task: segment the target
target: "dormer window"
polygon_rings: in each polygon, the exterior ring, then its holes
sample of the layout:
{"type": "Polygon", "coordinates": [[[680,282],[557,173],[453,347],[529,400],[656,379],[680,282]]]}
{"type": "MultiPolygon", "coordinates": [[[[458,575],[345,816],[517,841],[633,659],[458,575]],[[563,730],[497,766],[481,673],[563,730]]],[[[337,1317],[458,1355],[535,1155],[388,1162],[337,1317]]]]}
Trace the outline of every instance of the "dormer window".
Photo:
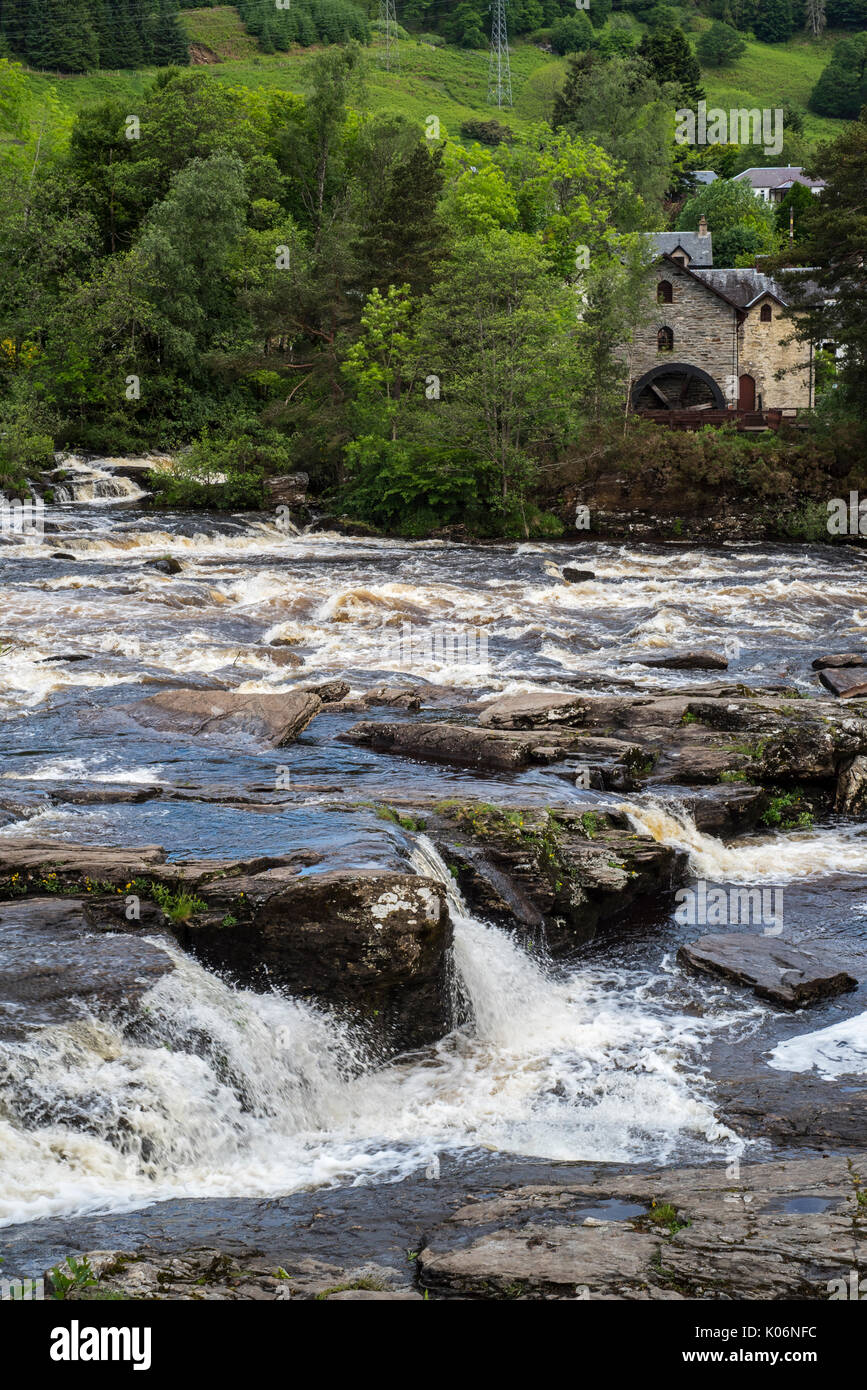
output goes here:
{"type": "Polygon", "coordinates": [[[686,253],[680,249],[671,253],[671,258],[681,264],[686,265],[688,259],[686,253]]]}
{"type": "Polygon", "coordinates": [[[661,327],[658,332],[657,343],[659,352],[668,352],[673,350],[674,342],[673,330],[669,327],[661,327]]]}
{"type": "Polygon", "coordinates": [[[772,309],[770,304],[766,304],[761,307],[760,316],[760,321],[764,323],[772,321],[772,309]]]}
{"type": "Polygon", "coordinates": [[[673,294],[671,282],[665,280],[658,281],[657,292],[657,303],[671,304],[673,299],[673,294]]]}

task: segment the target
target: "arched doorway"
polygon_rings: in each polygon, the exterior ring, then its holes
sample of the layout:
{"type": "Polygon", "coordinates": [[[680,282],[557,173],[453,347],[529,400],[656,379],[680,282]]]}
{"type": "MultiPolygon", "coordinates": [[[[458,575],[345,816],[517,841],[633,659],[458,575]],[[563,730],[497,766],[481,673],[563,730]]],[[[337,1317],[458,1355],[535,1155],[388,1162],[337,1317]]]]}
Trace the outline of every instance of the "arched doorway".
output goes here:
{"type": "Polygon", "coordinates": [[[714,379],[702,369],[686,364],[676,363],[662,364],[647,372],[634,383],[631,397],[633,410],[684,410],[727,409],[724,394],[714,379]]]}
{"type": "Polygon", "coordinates": [[[755,409],[756,397],[756,385],[755,380],[750,374],[744,374],[739,377],[739,386],[738,403],[739,409],[744,410],[751,411],[755,409]]]}

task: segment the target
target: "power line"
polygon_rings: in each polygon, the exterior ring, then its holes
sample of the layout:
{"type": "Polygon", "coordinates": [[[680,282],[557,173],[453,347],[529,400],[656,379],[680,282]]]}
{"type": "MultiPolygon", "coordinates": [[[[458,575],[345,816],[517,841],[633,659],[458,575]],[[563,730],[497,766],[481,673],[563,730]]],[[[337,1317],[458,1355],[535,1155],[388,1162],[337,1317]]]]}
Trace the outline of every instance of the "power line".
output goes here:
{"type": "Polygon", "coordinates": [[[500,108],[505,105],[512,107],[512,94],[509,52],[506,19],[506,0],[492,0],[491,6],[492,18],[488,90],[488,102],[500,108]]]}

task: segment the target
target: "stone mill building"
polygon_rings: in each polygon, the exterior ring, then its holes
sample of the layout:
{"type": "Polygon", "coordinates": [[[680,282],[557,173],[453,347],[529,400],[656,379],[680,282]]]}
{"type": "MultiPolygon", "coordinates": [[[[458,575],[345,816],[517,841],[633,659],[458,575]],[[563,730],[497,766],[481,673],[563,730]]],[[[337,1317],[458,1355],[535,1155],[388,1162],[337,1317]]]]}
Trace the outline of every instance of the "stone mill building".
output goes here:
{"type": "Polygon", "coordinates": [[[633,347],[631,401],[633,409],[664,419],[663,412],[673,413],[711,413],[716,424],[719,412],[794,414],[814,406],[814,377],[811,347],[792,340],[793,325],[782,286],[769,275],[755,268],[714,268],[711,232],[702,216],[697,231],[652,233],[649,240],[657,255],[651,275],[651,291],[655,297],[654,318],[640,329],[633,347]]]}

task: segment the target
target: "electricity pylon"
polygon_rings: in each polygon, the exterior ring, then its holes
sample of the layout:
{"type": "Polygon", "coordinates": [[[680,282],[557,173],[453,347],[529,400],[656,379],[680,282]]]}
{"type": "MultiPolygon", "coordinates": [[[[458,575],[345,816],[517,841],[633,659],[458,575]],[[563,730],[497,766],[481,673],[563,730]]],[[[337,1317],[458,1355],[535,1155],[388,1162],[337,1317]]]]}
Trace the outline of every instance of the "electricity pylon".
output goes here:
{"type": "Polygon", "coordinates": [[[399,67],[398,32],[395,5],[395,0],[379,0],[379,18],[380,24],[379,35],[380,61],[387,70],[399,67]]]}
{"type": "Polygon", "coordinates": [[[488,102],[499,107],[512,106],[512,95],[509,52],[506,19],[506,0],[491,0],[492,21],[488,92],[488,102]]]}

